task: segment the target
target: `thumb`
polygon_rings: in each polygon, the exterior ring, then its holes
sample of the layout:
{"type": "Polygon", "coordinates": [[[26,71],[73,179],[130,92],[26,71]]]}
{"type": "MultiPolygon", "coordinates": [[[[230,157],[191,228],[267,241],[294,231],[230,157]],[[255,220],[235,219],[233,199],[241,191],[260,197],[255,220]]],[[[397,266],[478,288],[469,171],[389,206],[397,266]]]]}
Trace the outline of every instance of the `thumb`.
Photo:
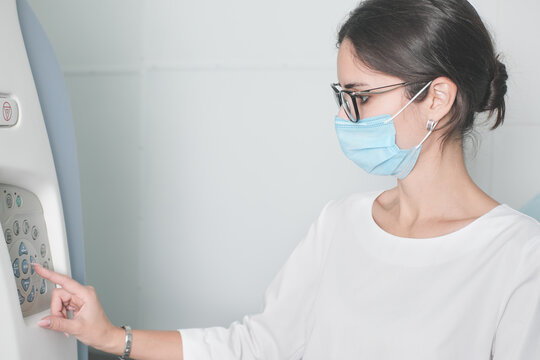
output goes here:
{"type": "Polygon", "coordinates": [[[76,326],[75,321],[56,316],[48,316],[40,320],[37,324],[42,327],[66,333],[74,334],[76,330],[75,328],[76,326]]]}

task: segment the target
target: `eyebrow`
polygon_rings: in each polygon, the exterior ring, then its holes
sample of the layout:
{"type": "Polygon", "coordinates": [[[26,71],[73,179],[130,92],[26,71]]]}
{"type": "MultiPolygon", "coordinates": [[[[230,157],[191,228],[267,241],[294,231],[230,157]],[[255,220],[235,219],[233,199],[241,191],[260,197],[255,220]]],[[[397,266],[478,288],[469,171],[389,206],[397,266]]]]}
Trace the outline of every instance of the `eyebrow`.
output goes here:
{"type": "Polygon", "coordinates": [[[370,85],[363,83],[348,83],[343,86],[343,88],[347,89],[348,88],[366,87],[370,85]]]}

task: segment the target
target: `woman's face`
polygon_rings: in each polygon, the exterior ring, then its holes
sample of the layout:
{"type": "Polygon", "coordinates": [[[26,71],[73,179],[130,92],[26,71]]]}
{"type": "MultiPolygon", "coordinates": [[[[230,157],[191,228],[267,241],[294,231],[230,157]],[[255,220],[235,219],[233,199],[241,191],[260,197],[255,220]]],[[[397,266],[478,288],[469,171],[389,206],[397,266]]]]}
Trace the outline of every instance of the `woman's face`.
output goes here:
{"type": "MultiPolygon", "coordinates": [[[[353,43],[346,37],[339,47],[337,62],[338,81],[344,90],[359,91],[401,83],[402,79],[372,70],[367,67],[356,57],[353,43]]],[[[400,149],[407,149],[417,145],[425,135],[427,118],[423,119],[416,103],[411,103],[403,112],[394,119],[394,123],[396,130],[396,143],[400,149]]],[[[406,95],[406,88],[402,87],[386,93],[370,96],[366,103],[358,104],[360,119],[387,114],[394,116],[410,100],[406,95]]],[[[337,114],[344,119],[348,118],[342,106],[337,114]]]]}

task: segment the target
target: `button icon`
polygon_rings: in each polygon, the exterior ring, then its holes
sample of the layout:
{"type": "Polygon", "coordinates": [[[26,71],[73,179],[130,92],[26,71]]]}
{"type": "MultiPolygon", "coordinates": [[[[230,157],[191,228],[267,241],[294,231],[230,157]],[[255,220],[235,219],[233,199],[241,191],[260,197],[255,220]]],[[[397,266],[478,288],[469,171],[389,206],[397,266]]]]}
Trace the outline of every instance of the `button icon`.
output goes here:
{"type": "Polygon", "coordinates": [[[22,203],[22,199],[21,199],[20,195],[17,195],[16,199],[16,203],[18,207],[21,207],[22,203]]]}
{"type": "Polygon", "coordinates": [[[45,257],[46,253],[46,248],[45,244],[42,243],[40,249],[40,253],[42,257],[45,257]]]}
{"type": "Polygon", "coordinates": [[[6,204],[8,208],[12,208],[13,204],[13,199],[11,194],[7,194],[6,199],[6,204]]]}
{"type": "Polygon", "coordinates": [[[12,108],[10,103],[6,101],[5,100],[2,107],[3,111],[3,119],[7,122],[9,122],[11,120],[13,113],[12,108]]]}
{"type": "Polygon", "coordinates": [[[23,232],[24,234],[28,234],[29,228],[29,224],[27,220],[24,220],[23,223],[23,232]]]}

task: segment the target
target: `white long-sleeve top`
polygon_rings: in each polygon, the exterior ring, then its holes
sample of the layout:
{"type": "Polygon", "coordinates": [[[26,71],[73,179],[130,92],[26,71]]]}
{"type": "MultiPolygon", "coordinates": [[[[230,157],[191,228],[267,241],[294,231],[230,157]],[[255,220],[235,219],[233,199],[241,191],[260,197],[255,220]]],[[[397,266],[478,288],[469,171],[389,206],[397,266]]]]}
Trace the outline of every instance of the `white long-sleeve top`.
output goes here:
{"type": "Polygon", "coordinates": [[[432,238],[408,238],[395,236],[380,228],[372,216],[372,206],[375,199],[383,190],[353,194],[328,203],[267,288],[261,313],[246,316],[227,327],[178,329],[182,335],[184,360],[291,360],[295,359],[314,360],[540,360],[540,222],[502,203],[466,226],[450,234],[432,238]]]}

